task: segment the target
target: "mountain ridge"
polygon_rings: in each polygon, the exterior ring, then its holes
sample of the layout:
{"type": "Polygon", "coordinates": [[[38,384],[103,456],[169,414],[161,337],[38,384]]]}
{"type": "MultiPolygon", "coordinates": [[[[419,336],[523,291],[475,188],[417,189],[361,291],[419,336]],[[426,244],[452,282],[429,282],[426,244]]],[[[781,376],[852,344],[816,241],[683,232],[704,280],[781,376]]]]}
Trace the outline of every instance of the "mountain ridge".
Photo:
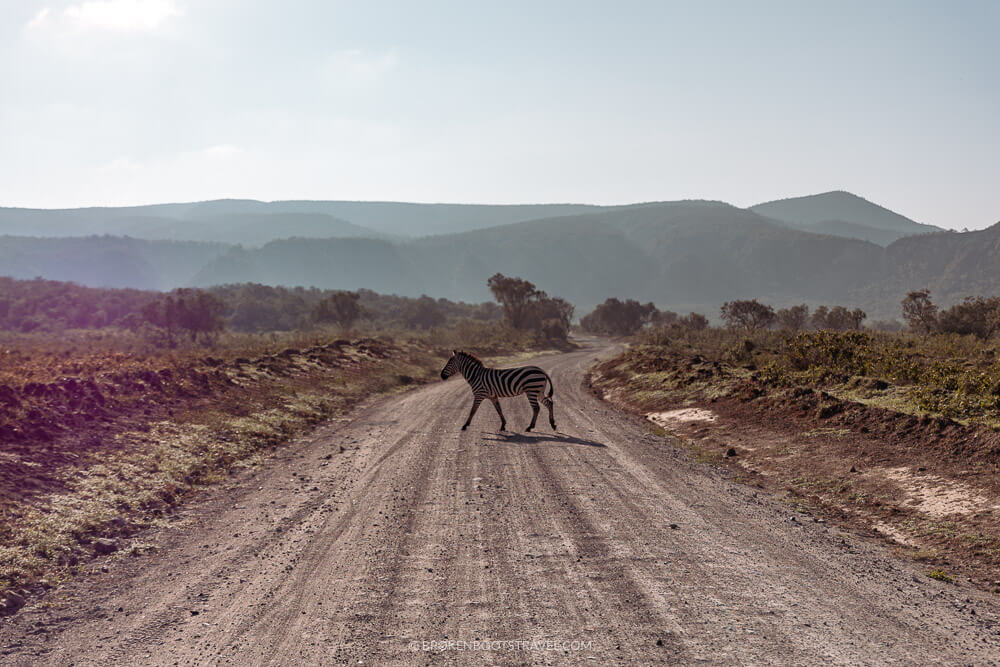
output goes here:
{"type": "MultiPolygon", "coordinates": [[[[340,289],[366,288],[409,296],[429,295],[465,301],[489,300],[486,278],[497,272],[522,277],[576,304],[582,312],[611,296],[653,301],[663,308],[712,312],[725,300],[756,297],[779,307],[803,303],[838,303],[865,308],[873,319],[898,317],[900,300],[907,291],[928,287],[946,304],[971,294],[1000,294],[1000,225],[970,233],[940,231],[901,238],[886,244],[822,233],[822,226],[803,228],[715,200],[686,200],[588,208],[568,214],[413,239],[360,237],[261,239],[257,248],[230,244],[144,240],[110,236],[59,238],[0,237],[0,273],[20,278],[47,277],[96,286],[166,288],[245,282],[340,289]]],[[[268,226],[269,216],[233,214],[237,224],[248,220],[268,226]]],[[[218,210],[204,206],[188,213],[198,223],[218,210]]],[[[324,224],[324,214],[280,213],[324,224]]]]}
{"type": "Polygon", "coordinates": [[[818,230],[835,235],[862,238],[885,245],[905,236],[942,231],[939,227],[919,223],[858,195],[842,190],[835,190],[817,194],[773,200],[748,207],[750,210],[801,229],[818,230]]]}
{"type": "MultiPolygon", "coordinates": [[[[458,233],[511,224],[565,216],[677,204],[732,206],[723,201],[707,200],[652,201],[618,205],[601,205],[566,203],[534,204],[471,204],[341,200],[261,200],[232,198],[189,202],[179,202],[120,207],[93,207],[60,209],[0,208],[0,234],[51,236],[72,236],[104,233],[150,239],[205,240],[261,245],[267,241],[294,236],[321,238],[352,236],[415,238],[458,233]],[[327,229],[296,227],[306,215],[329,216],[327,229]],[[262,216],[273,216],[273,232],[265,226],[252,233],[239,233],[262,216]],[[220,224],[227,219],[229,228],[220,224]]],[[[835,191],[767,202],[744,209],[794,228],[848,238],[858,238],[886,245],[904,235],[940,230],[934,226],[922,225],[851,193],[835,191]]]]}

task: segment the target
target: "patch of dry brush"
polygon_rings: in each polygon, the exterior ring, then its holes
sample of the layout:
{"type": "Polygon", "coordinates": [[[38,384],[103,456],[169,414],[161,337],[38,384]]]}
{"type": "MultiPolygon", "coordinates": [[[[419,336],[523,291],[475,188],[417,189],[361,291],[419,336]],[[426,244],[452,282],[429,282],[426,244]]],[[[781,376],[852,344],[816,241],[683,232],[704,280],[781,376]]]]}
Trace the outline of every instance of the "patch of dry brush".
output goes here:
{"type": "Polygon", "coordinates": [[[591,385],[598,394],[624,408],[643,414],[697,407],[712,411],[719,421],[677,420],[664,429],[687,444],[699,458],[726,465],[748,482],[784,494],[792,503],[826,512],[851,525],[875,531],[897,543],[904,552],[943,571],[961,572],[985,588],[1000,590],[995,573],[1000,561],[1000,434],[996,429],[996,351],[962,338],[819,332],[788,337],[772,331],[752,336],[716,329],[664,338],[655,333],[620,356],[600,364],[591,374],[591,385]]]}

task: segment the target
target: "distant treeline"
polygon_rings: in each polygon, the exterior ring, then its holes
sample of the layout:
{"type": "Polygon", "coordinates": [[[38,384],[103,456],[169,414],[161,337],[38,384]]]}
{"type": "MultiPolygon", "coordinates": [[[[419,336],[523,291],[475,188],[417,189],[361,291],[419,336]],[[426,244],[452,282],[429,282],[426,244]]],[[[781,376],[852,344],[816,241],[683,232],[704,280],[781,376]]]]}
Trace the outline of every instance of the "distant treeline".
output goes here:
{"type": "MultiPolygon", "coordinates": [[[[836,331],[859,330],[867,316],[863,310],[839,305],[822,305],[812,309],[806,304],[779,309],[752,299],[725,302],[720,310],[720,317],[727,327],[752,331],[762,329],[776,329],[794,332],[809,330],[827,330],[836,331]]],[[[653,303],[642,304],[632,299],[623,301],[616,298],[610,298],[581,320],[581,326],[586,332],[609,335],[632,335],[647,325],[655,327],[677,327],[687,329],[700,329],[708,326],[708,319],[700,313],[692,313],[683,317],[672,311],[659,311],[653,303]]],[[[896,321],[873,322],[870,328],[889,331],[900,331],[904,325],[896,321]]]]}
{"type": "Polygon", "coordinates": [[[225,328],[241,332],[287,331],[308,328],[324,323],[348,325],[363,319],[380,325],[422,329],[448,324],[460,320],[500,321],[503,310],[495,303],[470,304],[426,297],[412,298],[378,294],[369,290],[350,292],[299,287],[289,288],[251,284],[225,285],[202,290],[181,289],[170,292],[85,287],[71,283],[39,279],[21,280],[0,277],[0,330],[20,332],[56,332],[69,329],[93,329],[115,327],[139,330],[145,327],[164,329],[171,333],[210,333],[225,328]]]}
{"type": "Polygon", "coordinates": [[[138,315],[142,309],[161,295],[157,292],[131,289],[104,289],[85,287],[72,283],[37,279],[24,281],[0,276],[0,329],[22,332],[55,331],[66,329],[91,329],[119,325],[130,315],[138,315]]]}
{"type": "Polygon", "coordinates": [[[414,298],[380,294],[364,289],[353,292],[298,287],[288,288],[247,283],[207,288],[205,291],[219,299],[225,306],[223,316],[229,329],[242,332],[285,331],[310,328],[315,322],[330,322],[349,325],[359,320],[366,320],[388,326],[398,325],[406,328],[425,329],[465,319],[488,321],[500,320],[502,314],[499,306],[494,303],[469,304],[424,296],[414,298]],[[350,307],[344,307],[348,299],[355,302],[358,308],[356,312],[350,307]]]}
{"type": "MultiPolygon", "coordinates": [[[[843,306],[819,306],[813,311],[805,304],[777,310],[754,299],[726,302],[720,309],[721,319],[731,328],[751,330],[774,328],[790,331],[814,330],[858,330],[866,317],[866,313],[859,309],[849,309],[843,306]]],[[[708,326],[708,319],[700,313],[692,313],[683,317],[672,311],[659,311],[653,303],[642,304],[632,299],[622,301],[616,298],[610,298],[581,320],[581,328],[592,333],[618,335],[632,335],[647,325],[656,326],[670,326],[691,329],[700,329],[708,326]]],[[[879,328],[902,328],[898,323],[877,323],[879,328]]]]}
{"type": "MultiPolygon", "coordinates": [[[[867,316],[864,310],[837,305],[822,305],[812,309],[806,304],[777,309],[754,299],[725,302],[720,309],[720,317],[727,327],[750,332],[769,329],[791,332],[814,331],[860,331],[867,316]]],[[[1000,333],[1000,297],[968,297],[948,309],[940,309],[933,302],[928,289],[909,292],[901,303],[901,317],[910,331],[924,334],[939,333],[969,335],[985,340],[1000,333]]],[[[642,304],[633,299],[623,300],[610,298],[581,319],[581,326],[586,332],[610,335],[633,335],[645,326],[676,326],[686,328],[704,328],[709,323],[703,315],[695,313],[682,317],[670,311],[659,311],[653,303],[642,304]]],[[[896,320],[871,322],[868,329],[891,332],[904,330],[904,324],[896,320]]]]}
{"type": "MultiPolygon", "coordinates": [[[[928,289],[909,292],[901,302],[901,316],[911,332],[927,334],[934,333],[969,335],[985,340],[1000,332],[1000,297],[969,296],[947,309],[939,309],[933,302],[928,289]]],[[[841,306],[820,306],[811,312],[806,304],[777,310],[756,300],[726,302],[721,309],[721,317],[730,328],[750,330],[773,328],[795,332],[811,329],[815,330],[840,331],[860,330],[867,315],[862,309],[851,309],[841,306]]],[[[868,328],[886,331],[900,331],[904,326],[896,321],[874,323],[868,328]]]]}

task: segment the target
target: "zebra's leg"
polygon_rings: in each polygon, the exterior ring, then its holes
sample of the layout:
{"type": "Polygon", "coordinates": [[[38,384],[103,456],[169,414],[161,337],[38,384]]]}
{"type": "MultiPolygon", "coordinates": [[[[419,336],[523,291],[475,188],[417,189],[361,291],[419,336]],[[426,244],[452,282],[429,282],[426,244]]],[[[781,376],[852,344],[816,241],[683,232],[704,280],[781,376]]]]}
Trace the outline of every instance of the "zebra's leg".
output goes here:
{"type": "Polygon", "coordinates": [[[491,397],[491,400],[501,420],[501,425],[500,430],[502,431],[506,430],[506,420],[502,412],[501,407],[499,400],[495,397],[491,397]]]}
{"type": "Polygon", "coordinates": [[[474,401],[469,415],[466,421],[461,430],[466,430],[470,424],[472,419],[478,408],[483,399],[483,398],[478,396],[474,396],[474,401]]]}
{"type": "Polygon", "coordinates": [[[547,407],[549,414],[549,418],[550,424],[553,430],[557,430],[556,424],[554,418],[554,411],[553,413],[554,406],[553,401],[550,397],[543,396],[540,401],[547,407]]]}
{"type": "Polygon", "coordinates": [[[527,427],[526,432],[530,432],[535,427],[539,409],[538,395],[528,393],[527,397],[532,410],[532,419],[530,425],[527,427]]]}

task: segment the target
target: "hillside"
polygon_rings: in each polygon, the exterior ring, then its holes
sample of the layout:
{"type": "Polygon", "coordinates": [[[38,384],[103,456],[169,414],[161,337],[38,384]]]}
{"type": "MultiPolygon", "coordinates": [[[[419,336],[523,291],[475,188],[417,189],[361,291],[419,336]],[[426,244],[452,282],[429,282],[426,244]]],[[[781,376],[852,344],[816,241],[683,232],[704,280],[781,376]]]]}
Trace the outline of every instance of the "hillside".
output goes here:
{"type": "Polygon", "coordinates": [[[211,263],[196,278],[198,284],[256,281],[348,288],[363,286],[413,296],[425,293],[454,299],[478,301],[489,298],[485,280],[495,272],[521,276],[586,308],[613,296],[627,295],[679,308],[712,306],[724,299],[765,294],[780,303],[814,299],[836,299],[877,276],[883,252],[873,244],[787,229],[754,213],[716,202],[678,202],[619,207],[589,214],[551,218],[401,243],[338,239],[321,242],[275,241],[259,250],[235,250],[211,263]]]}
{"type": "Polygon", "coordinates": [[[222,244],[169,241],[149,241],[130,238],[99,236],[51,239],[7,236],[0,236],[0,276],[24,279],[39,277],[97,287],[115,287],[159,290],[188,285],[197,272],[206,264],[227,250],[228,246],[222,244]]]}
{"type": "MultiPolygon", "coordinates": [[[[904,237],[884,248],[875,243],[810,231],[717,201],[683,201],[588,209],[586,213],[546,218],[411,240],[379,238],[308,238],[333,222],[323,213],[220,213],[218,204],[149,206],[154,214],[143,222],[162,221],[167,213],[217,221],[210,229],[234,229],[263,243],[273,217],[295,220],[303,237],[268,241],[257,247],[238,247],[222,243],[143,240],[108,236],[53,238],[0,237],[0,275],[74,281],[84,285],[158,289],[246,282],[339,289],[365,288],[407,296],[429,295],[473,302],[491,299],[485,281],[496,272],[527,278],[551,293],[571,300],[582,313],[611,295],[656,302],[661,308],[715,312],[723,300],[757,297],[775,305],[838,303],[865,308],[872,319],[898,317],[899,301],[910,290],[929,287],[940,305],[950,304],[969,294],[1000,294],[1000,226],[969,233],[943,232],[904,237]]],[[[117,214],[121,224],[138,225],[135,210],[117,214]]],[[[234,208],[255,209],[257,202],[235,202],[234,208]]]]}
{"type": "Polygon", "coordinates": [[[322,202],[291,201],[269,203],[267,207],[282,211],[322,212],[342,218],[384,234],[414,238],[424,236],[457,233],[508,224],[599,209],[595,206],[575,204],[482,205],[478,204],[432,204],[401,202],[366,202],[332,201],[322,202]]]}
{"type": "Polygon", "coordinates": [[[851,193],[842,191],[834,191],[820,194],[774,201],[751,206],[749,210],[792,226],[814,232],[865,240],[885,245],[905,236],[940,231],[939,227],[921,224],[851,193]]]}
{"type": "Polygon", "coordinates": [[[943,232],[901,239],[886,248],[886,274],[884,279],[857,291],[856,296],[859,301],[875,307],[879,304],[889,303],[898,304],[908,291],[925,287],[930,289],[935,302],[941,304],[952,304],[967,296],[978,295],[1000,295],[1000,222],[987,229],[969,232],[943,232]]]}
{"type": "Polygon", "coordinates": [[[208,215],[197,219],[178,221],[161,219],[139,219],[122,230],[126,235],[147,239],[210,241],[245,245],[259,247],[277,238],[332,238],[377,237],[377,232],[326,214],[298,213],[232,214],[208,215]]]}
{"type": "Polygon", "coordinates": [[[418,271],[403,247],[384,240],[368,239],[288,239],[271,242],[258,249],[231,248],[228,252],[213,259],[192,276],[190,283],[197,286],[207,286],[231,283],[254,282],[271,285],[300,286],[340,289],[370,289],[378,292],[395,293],[406,296],[417,296],[428,291],[423,288],[426,273],[432,273],[437,267],[428,267],[418,271]]]}
{"type": "Polygon", "coordinates": [[[259,246],[275,238],[304,237],[319,238],[342,237],[380,237],[380,233],[330,215],[318,213],[278,212],[267,213],[233,210],[224,212],[227,207],[188,210],[180,205],[155,205],[147,207],[104,208],[55,210],[21,209],[0,209],[0,234],[41,237],[71,237],[89,235],[110,235],[152,240],[206,241],[259,246]]]}
{"type": "MultiPolygon", "coordinates": [[[[0,234],[48,237],[82,236],[91,234],[125,236],[157,240],[213,241],[259,247],[273,240],[292,238],[414,238],[461,233],[530,221],[587,214],[623,212],[649,206],[662,207],[664,202],[618,206],[596,206],[577,204],[497,205],[346,201],[263,201],[227,199],[201,202],[51,210],[14,208],[0,208],[0,234]]],[[[920,224],[847,192],[831,192],[822,194],[770,202],[751,207],[748,212],[804,231],[870,241],[884,246],[901,237],[933,231],[939,228],[920,224]]]]}
{"type": "Polygon", "coordinates": [[[123,207],[103,207],[53,210],[16,208],[0,208],[0,234],[47,237],[64,237],[94,234],[124,235],[148,239],[211,241],[260,246],[269,241],[297,236],[311,238],[352,237],[414,237],[461,232],[545,217],[599,209],[591,206],[570,204],[518,205],[478,205],[377,202],[215,200],[202,202],[123,207]]]}

